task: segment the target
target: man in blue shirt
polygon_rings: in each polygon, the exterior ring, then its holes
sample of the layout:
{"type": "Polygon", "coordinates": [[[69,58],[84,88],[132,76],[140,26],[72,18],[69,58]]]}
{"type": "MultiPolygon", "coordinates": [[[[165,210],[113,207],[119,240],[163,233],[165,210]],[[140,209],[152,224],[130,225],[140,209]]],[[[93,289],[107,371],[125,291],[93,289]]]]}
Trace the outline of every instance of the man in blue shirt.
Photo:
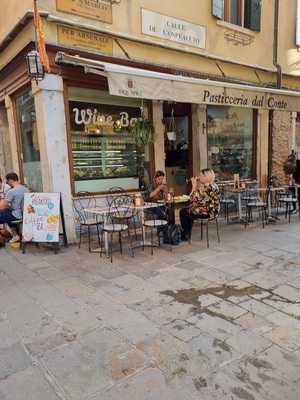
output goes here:
{"type": "MultiPolygon", "coordinates": [[[[22,219],[23,214],[24,194],[29,191],[25,186],[21,185],[17,174],[13,172],[6,175],[6,179],[7,183],[11,188],[7,193],[5,199],[0,200],[0,224],[9,224],[13,221],[17,220],[22,219]]],[[[12,242],[18,241],[20,239],[18,235],[14,235],[11,241],[12,242]]]]}

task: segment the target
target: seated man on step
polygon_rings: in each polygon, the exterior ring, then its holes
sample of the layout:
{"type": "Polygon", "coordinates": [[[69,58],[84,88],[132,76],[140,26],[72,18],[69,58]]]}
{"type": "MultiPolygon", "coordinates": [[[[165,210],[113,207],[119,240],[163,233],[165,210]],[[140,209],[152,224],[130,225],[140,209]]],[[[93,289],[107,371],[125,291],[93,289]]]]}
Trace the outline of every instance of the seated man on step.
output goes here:
{"type": "Polygon", "coordinates": [[[166,213],[165,206],[168,201],[168,193],[169,189],[165,181],[165,174],[163,171],[157,170],[154,176],[153,183],[148,190],[147,201],[161,203],[161,207],[151,209],[151,213],[158,219],[166,219],[166,213]]]}
{"type": "MultiPolygon", "coordinates": [[[[13,172],[6,175],[6,182],[11,188],[7,193],[5,199],[0,200],[0,224],[5,224],[10,225],[14,221],[22,219],[23,213],[24,194],[29,191],[27,188],[19,183],[19,179],[17,174],[13,172]]],[[[14,235],[10,242],[18,241],[20,239],[18,235],[14,235]]]]}

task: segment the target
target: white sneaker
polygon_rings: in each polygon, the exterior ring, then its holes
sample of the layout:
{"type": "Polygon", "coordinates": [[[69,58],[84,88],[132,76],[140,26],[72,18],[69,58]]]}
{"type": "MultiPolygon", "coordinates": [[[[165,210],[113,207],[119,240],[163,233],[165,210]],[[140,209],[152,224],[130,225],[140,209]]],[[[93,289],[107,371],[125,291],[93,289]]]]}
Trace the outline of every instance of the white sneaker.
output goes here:
{"type": "Polygon", "coordinates": [[[15,243],[20,241],[20,236],[18,235],[16,235],[12,237],[13,238],[9,240],[9,243],[15,243]]]}

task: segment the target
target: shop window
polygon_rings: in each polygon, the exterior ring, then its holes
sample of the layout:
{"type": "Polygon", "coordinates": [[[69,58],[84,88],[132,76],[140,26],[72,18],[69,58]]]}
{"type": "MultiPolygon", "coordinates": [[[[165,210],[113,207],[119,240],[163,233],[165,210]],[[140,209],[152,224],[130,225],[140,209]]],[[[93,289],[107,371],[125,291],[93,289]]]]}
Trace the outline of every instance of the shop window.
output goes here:
{"type": "Polygon", "coordinates": [[[261,0],[212,0],[212,15],[217,18],[223,20],[232,24],[241,26],[249,29],[255,31],[260,31],[261,25],[261,0]]]}
{"type": "Polygon", "coordinates": [[[126,190],[136,190],[145,186],[149,183],[149,153],[148,146],[138,146],[130,129],[141,113],[139,101],[111,96],[105,92],[87,89],[69,88],[69,106],[70,114],[73,170],[75,193],[84,191],[93,192],[106,192],[113,187],[121,187],[126,190]]]}
{"type": "Polygon", "coordinates": [[[29,91],[16,98],[16,111],[18,124],[19,138],[19,147],[21,174],[26,185],[32,190],[37,192],[42,191],[42,181],[40,159],[40,152],[37,131],[35,107],[34,102],[34,98],[31,91],[29,91]]]}
{"type": "Polygon", "coordinates": [[[208,111],[208,165],[214,170],[219,181],[233,179],[234,174],[239,174],[241,179],[249,179],[253,178],[255,168],[254,163],[255,156],[253,157],[255,151],[254,146],[255,141],[253,135],[253,110],[245,108],[209,106],[208,111]]]}

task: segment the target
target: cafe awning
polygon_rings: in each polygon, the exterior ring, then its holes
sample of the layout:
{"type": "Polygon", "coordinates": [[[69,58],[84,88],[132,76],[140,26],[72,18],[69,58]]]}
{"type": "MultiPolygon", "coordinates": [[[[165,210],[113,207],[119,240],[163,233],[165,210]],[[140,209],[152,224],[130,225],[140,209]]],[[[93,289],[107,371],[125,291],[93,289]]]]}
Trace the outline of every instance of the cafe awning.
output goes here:
{"type": "Polygon", "coordinates": [[[84,67],[86,73],[93,73],[107,77],[110,94],[120,96],[153,100],[160,100],[201,104],[221,105],[230,106],[254,108],[262,108],[286,111],[300,111],[300,92],[291,90],[279,89],[206,79],[195,78],[182,76],[136,68],[117,64],[107,63],[59,52],[56,56],[56,62],[59,64],[69,64],[84,67]]]}

